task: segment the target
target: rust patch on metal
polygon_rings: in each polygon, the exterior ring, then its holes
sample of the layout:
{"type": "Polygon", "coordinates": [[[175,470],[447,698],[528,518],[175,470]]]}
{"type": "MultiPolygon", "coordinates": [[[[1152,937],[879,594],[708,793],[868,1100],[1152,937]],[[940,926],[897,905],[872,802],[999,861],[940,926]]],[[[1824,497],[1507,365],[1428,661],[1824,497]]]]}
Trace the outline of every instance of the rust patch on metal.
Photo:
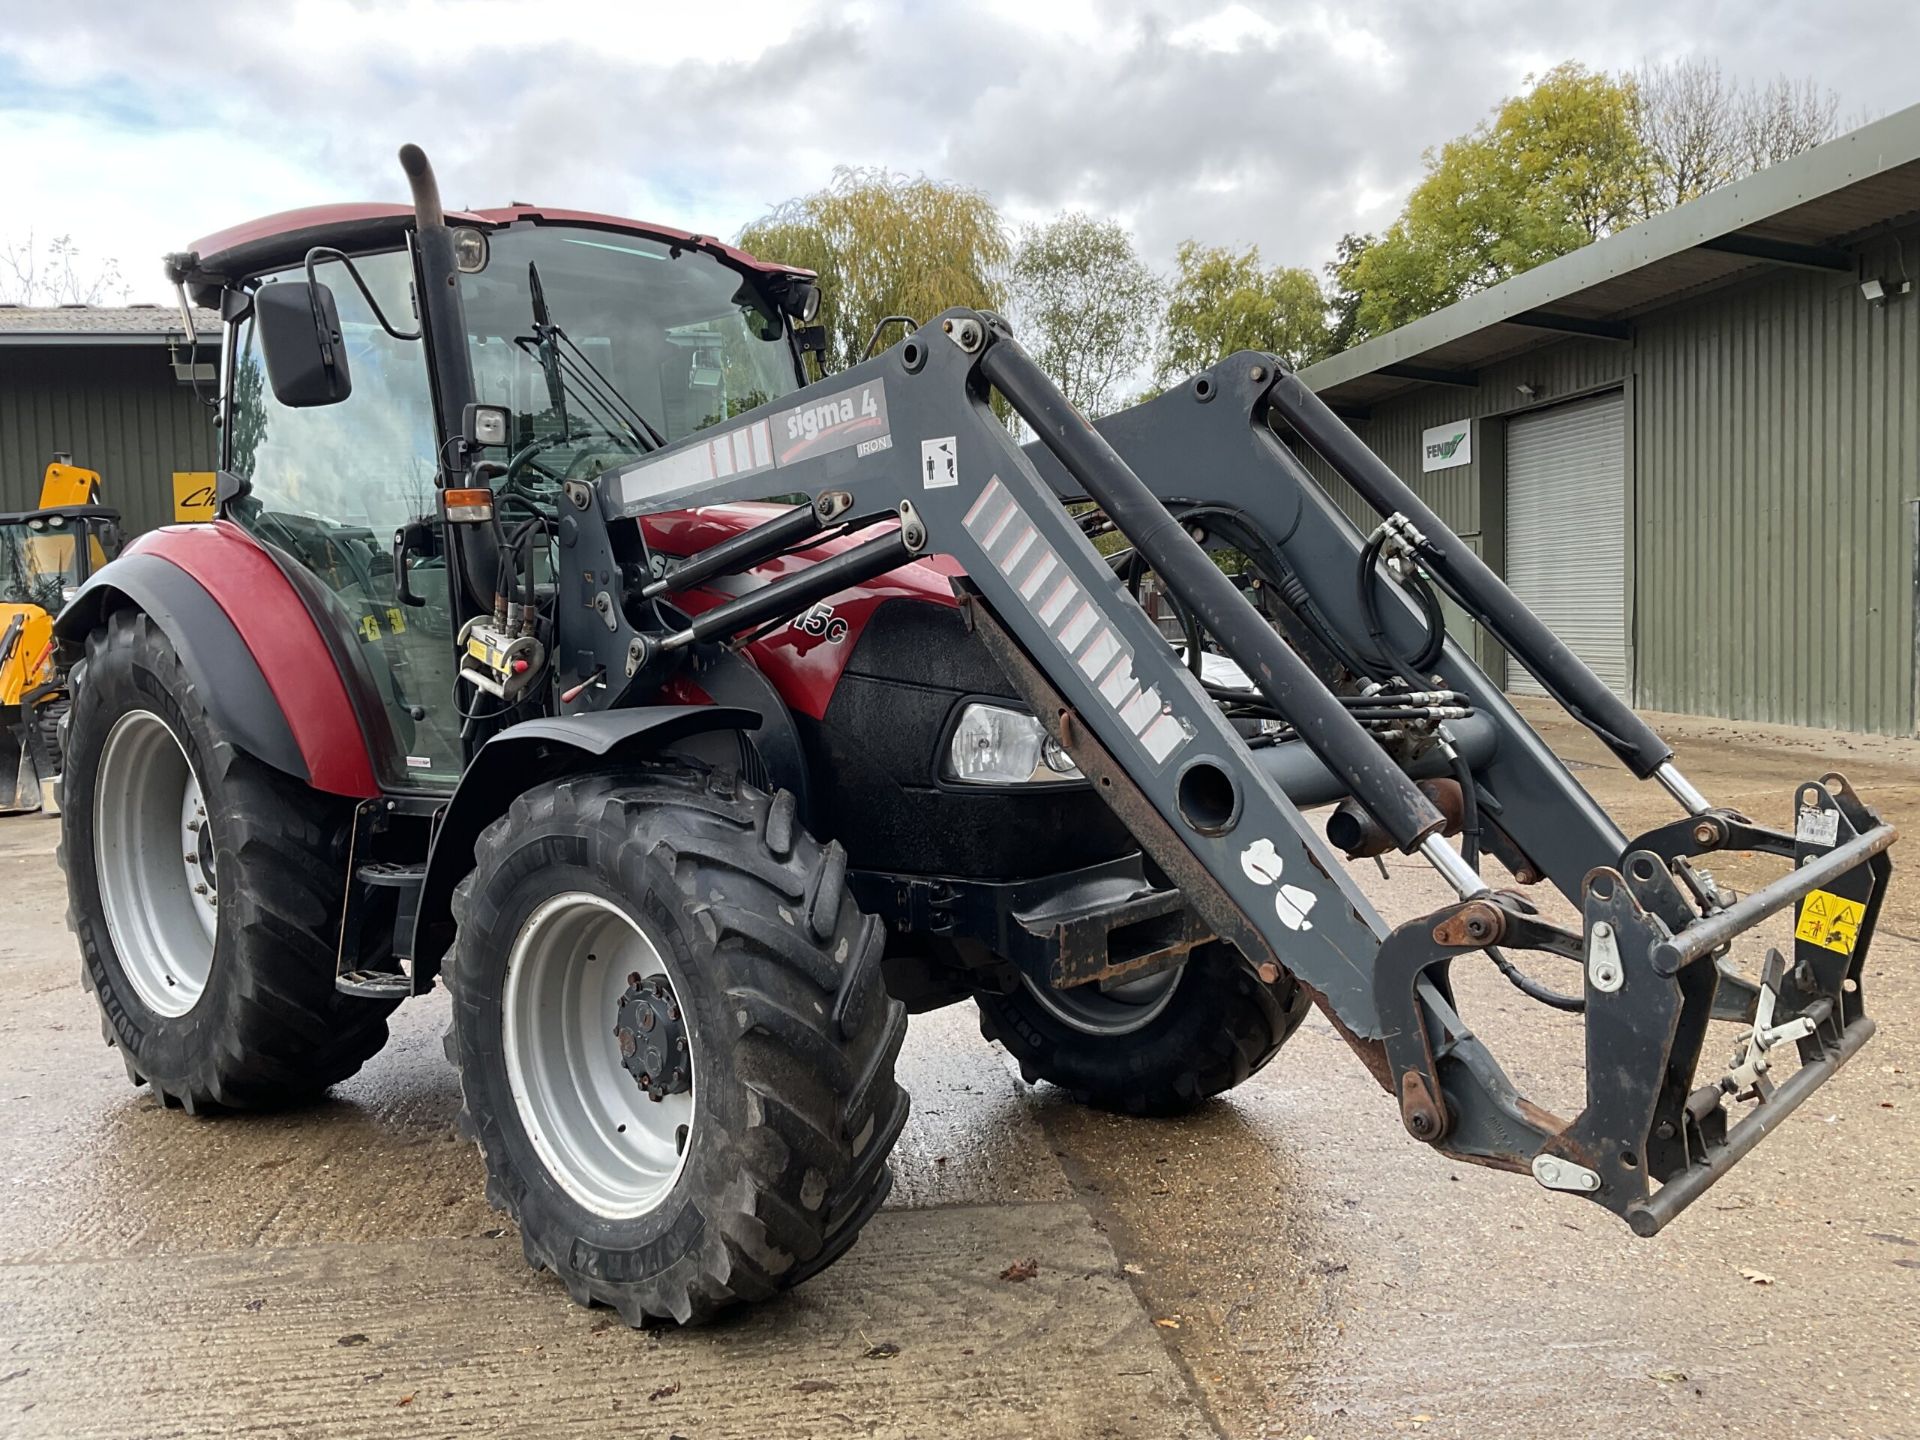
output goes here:
{"type": "Polygon", "coordinates": [[[1173,891],[1145,896],[1099,913],[1066,919],[1053,927],[1050,937],[1058,949],[1049,974],[1052,988],[1060,989],[1159,972],[1172,967],[1198,946],[1216,938],[1201,917],[1186,905],[1185,896],[1173,891]]]}
{"type": "Polygon", "coordinates": [[[1415,1070],[1408,1070],[1402,1077],[1400,1092],[1401,1114],[1405,1127],[1414,1138],[1429,1143],[1437,1143],[1445,1137],[1450,1126],[1450,1117],[1444,1102],[1429,1088],[1425,1076],[1415,1070]]]}
{"type": "Polygon", "coordinates": [[[1497,906],[1476,900],[1451,910],[1433,927],[1432,936],[1435,944],[1450,949],[1472,949],[1499,943],[1505,932],[1505,912],[1497,906]]]}

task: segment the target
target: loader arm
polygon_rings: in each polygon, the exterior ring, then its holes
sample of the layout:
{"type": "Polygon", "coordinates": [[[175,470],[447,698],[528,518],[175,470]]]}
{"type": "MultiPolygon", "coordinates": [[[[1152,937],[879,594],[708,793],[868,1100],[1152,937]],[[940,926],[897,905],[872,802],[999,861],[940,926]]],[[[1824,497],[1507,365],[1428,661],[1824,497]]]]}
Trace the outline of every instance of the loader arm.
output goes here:
{"type": "Polygon", "coordinates": [[[956,309],[869,362],[591,482],[570,484],[561,526],[558,668],[573,713],[636,702],[694,642],[736,635],[923,553],[954,556],[979,629],[1013,682],[1197,912],[1265,974],[1291,970],[1397,1100],[1408,1132],[1459,1158],[1530,1173],[1545,1187],[1587,1195],[1649,1235],[1708,1186],[1869,1037],[1858,985],[1894,837],[1836,775],[1798,787],[1794,833],[1767,831],[1706,803],[1672,766],[1669,750],[1276,360],[1242,353],[1172,394],[1094,428],[1074,410],[994,316],[956,309]],[[1376,608],[1355,573],[1378,557],[1436,580],[1643,778],[1657,777],[1689,812],[1681,822],[1630,843],[1455,644],[1440,648],[1428,674],[1397,674],[1404,695],[1426,685],[1445,702],[1380,710],[1382,672],[1420,642],[1421,619],[1408,594],[1382,576],[1371,663],[1328,629],[1357,634],[1354,607],[1376,608]],[[644,561],[634,520],[651,512],[771,495],[811,496],[819,524],[841,517],[864,527],[861,545],[688,620],[612,600],[621,567],[644,561]],[[1502,946],[1580,963],[1589,1083],[1585,1110],[1564,1120],[1525,1100],[1453,1007],[1451,960],[1502,946]],[[1390,932],[1307,815],[1298,777],[1308,770],[1337,779],[1380,844],[1425,856],[1461,898],[1390,932]],[[1255,750],[1065,507],[1091,500],[1189,616],[1248,676],[1275,728],[1255,750]],[[1410,774],[1442,742],[1464,769],[1494,851],[1524,880],[1547,879],[1584,910],[1580,932],[1547,924],[1517,892],[1496,892],[1443,837],[1452,821],[1410,774]],[[1208,521],[1197,505],[1241,515],[1280,556],[1294,628],[1257,611],[1206,553],[1208,521]],[[1792,963],[1777,955],[1756,985],[1723,979],[1720,964],[1733,937],[1787,907],[1797,911],[1792,963]],[[1272,431],[1279,423],[1299,433],[1386,518],[1380,531],[1361,537],[1272,431]],[[1690,861],[1732,846],[1773,850],[1796,867],[1775,886],[1735,900],[1690,861]],[[1710,1018],[1745,1024],[1744,1060],[1701,1083],[1694,1073],[1710,1018]],[[1023,453],[988,407],[997,389],[1038,436],[1023,453]],[[1776,1086],[1767,1069],[1791,1038],[1801,1068],[1776,1086]],[[1737,1120],[1724,1103],[1736,1091],[1758,1100],[1737,1120]]]}

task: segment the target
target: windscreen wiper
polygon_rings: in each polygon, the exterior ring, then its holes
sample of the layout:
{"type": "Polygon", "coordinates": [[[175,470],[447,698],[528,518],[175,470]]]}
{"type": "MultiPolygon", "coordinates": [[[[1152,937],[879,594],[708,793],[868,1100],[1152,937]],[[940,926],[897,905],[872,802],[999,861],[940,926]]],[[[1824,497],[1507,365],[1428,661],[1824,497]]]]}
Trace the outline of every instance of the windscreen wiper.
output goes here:
{"type": "Polygon", "coordinates": [[[572,439],[564,400],[565,376],[570,373],[578,386],[587,396],[627,426],[634,439],[650,451],[666,446],[666,438],[604,374],[550,315],[536,263],[529,261],[529,285],[539,362],[546,376],[551,401],[562,423],[562,439],[572,439]],[[561,353],[562,343],[570,354],[561,353]]]}

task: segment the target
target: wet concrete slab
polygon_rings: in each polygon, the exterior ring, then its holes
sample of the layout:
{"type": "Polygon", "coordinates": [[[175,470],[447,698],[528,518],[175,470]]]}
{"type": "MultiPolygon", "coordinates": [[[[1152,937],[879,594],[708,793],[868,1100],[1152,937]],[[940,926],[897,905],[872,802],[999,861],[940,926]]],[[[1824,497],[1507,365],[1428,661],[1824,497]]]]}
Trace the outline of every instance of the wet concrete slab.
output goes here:
{"type": "MultiPolygon", "coordinates": [[[[1394,1105],[1317,1014],[1268,1070],[1194,1118],[1158,1125],[1091,1115],[1043,1088],[1035,1106],[1073,1176],[1106,1224],[1150,1311],[1180,1320],[1168,1336],[1224,1432],[1235,1436],[1370,1440],[1374,1437],[1700,1437],[1749,1433],[1912,1440],[1920,1429],[1920,888],[1897,850],[1895,880],[1863,981],[1880,1032],[1859,1057],[1662,1235],[1641,1241],[1596,1205],[1545,1193],[1529,1179],[1449,1162],[1407,1138],[1394,1105]]],[[[1920,835],[1920,744],[1657,716],[1691,778],[1715,800],[1784,826],[1792,784],[1837,767],[1910,836],[1920,835]]],[[[1460,1005],[1521,1086],[1574,1113],[1583,1090],[1575,1023],[1526,1002],[1488,967],[1458,968],[1460,1005]]],[[[1590,736],[1532,706],[1548,737],[1631,834],[1672,816],[1672,802],[1611,766],[1590,736]]],[[[1353,873],[1390,919],[1405,919],[1450,898],[1423,863],[1390,858],[1384,883],[1368,864],[1353,873]]],[[[1714,870],[1743,887],[1777,871],[1733,859],[1714,870]]],[[[1734,1031],[1715,1026],[1708,1059],[1721,1059],[1734,1031]]]]}
{"type": "Polygon", "coordinates": [[[523,1263],[514,1237],[277,1247],[0,1266],[1,1433],[57,1436],[583,1434],[769,1437],[880,1436],[1202,1437],[1213,1433],[1179,1371],[1125,1286],[1115,1254],[1073,1202],[895,1212],[878,1217],[850,1257],[782,1303],[700,1331],[631,1332],[601,1313],[571,1307],[523,1263]],[[1045,1257],[1031,1280],[1011,1284],[998,1276],[1014,1252],[1045,1257]]]}
{"type": "MultiPolygon", "coordinates": [[[[191,1120],[129,1087],[78,980],[48,822],[0,821],[0,970],[13,1003],[0,1012],[0,1435],[573,1433],[610,1418],[634,1435],[867,1435],[1362,1437],[1920,1436],[1920,891],[1899,868],[1866,981],[1881,1033],[1853,1064],[1666,1233],[1642,1242],[1594,1205],[1544,1193],[1528,1179],[1448,1163],[1407,1138],[1393,1105],[1317,1016],[1263,1075],[1187,1120],[1151,1123],[1090,1113],[1048,1087],[1028,1090],[962,1007],[915,1020],[901,1067],[915,1103],[890,1204],[847,1260],[787,1299],[711,1331],[634,1334],[578,1308],[521,1262],[517,1240],[483,1203],[478,1158],[452,1135],[456,1088],[439,1050],[443,997],[404,1006],[387,1049],[325,1103],[294,1115],[191,1120]],[[1042,1263],[1034,1281],[1004,1282],[1000,1270],[1029,1254],[1042,1263]],[[883,1342],[903,1347],[894,1360],[861,1358],[883,1342]]],[[[1920,836],[1920,744],[1663,719],[1692,778],[1715,799],[1778,821],[1792,783],[1835,767],[1920,836]]],[[[1460,1000],[1521,1085],[1568,1109],[1580,1094],[1574,1022],[1542,1014],[1484,968],[1460,973],[1460,1000]]],[[[1544,731],[1630,832],[1671,816],[1670,802],[1606,764],[1597,744],[1562,720],[1544,731]]],[[[1388,879],[1356,872],[1392,918],[1447,899],[1424,866],[1392,859],[1388,879]]],[[[1737,863],[1715,868],[1740,884],[1759,876],[1737,863]]]]}

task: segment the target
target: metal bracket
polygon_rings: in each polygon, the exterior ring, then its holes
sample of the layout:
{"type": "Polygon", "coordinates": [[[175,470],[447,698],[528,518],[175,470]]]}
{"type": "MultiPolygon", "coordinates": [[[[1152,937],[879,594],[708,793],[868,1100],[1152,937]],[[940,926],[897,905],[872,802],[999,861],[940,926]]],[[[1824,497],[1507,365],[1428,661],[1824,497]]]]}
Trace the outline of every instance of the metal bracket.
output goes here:
{"type": "Polygon", "coordinates": [[[1595,989],[1604,993],[1618,992],[1624,982],[1624,969],[1616,937],[1611,925],[1604,921],[1597,921],[1591,927],[1588,939],[1588,979],[1595,989]]]}
{"type": "Polygon", "coordinates": [[[1582,1193],[1592,1193],[1599,1190],[1601,1183],[1599,1175],[1591,1169],[1563,1157],[1543,1153],[1535,1156],[1531,1165],[1533,1175],[1543,1187],[1554,1190],[1582,1193]]]}

